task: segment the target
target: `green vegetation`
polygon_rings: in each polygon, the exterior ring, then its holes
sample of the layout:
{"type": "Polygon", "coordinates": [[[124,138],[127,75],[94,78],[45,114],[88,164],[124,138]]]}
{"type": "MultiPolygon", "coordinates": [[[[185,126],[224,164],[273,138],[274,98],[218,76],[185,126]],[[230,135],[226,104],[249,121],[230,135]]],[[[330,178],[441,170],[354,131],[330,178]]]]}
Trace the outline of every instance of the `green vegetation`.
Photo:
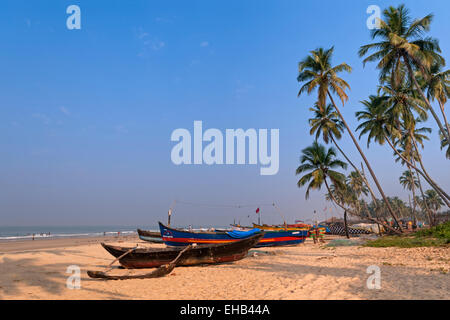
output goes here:
{"type": "Polygon", "coordinates": [[[367,242],[364,246],[373,247],[399,247],[404,248],[419,247],[442,246],[446,246],[450,245],[450,222],[446,222],[446,223],[433,227],[429,229],[421,230],[417,232],[412,235],[406,236],[403,235],[399,236],[385,236],[375,240],[367,242]]]}
{"type": "MultiPolygon", "coordinates": [[[[309,119],[310,133],[314,140],[312,145],[302,150],[301,164],[295,173],[301,176],[297,184],[299,188],[307,187],[305,197],[309,197],[310,190],[319,190],[324,185],[328,193],[324,197],[351,215],[381,224],[392,232],[402,233],[402,225],[398,220],[426,221],[428,225],[436,225],[438,212],[444,206],[450,209],[450,196],[429,172],[423,158],[425,144],[432,132],[426,125],[430,117],[439,130],[434,134],[439,138],[443,155],[450,159],[450,126],[445,113],[445,106],[450,97],[450,72],[442,55],[438,40],[429,35],[434,15],[430,14],[420,18],[412,18],[404,5],[386,7],[380,20],[380,27],[370,32],[371,43],[361,46],[358,52],[363,64],[376,63],[379,83],[368,98],[360,102],[361,106],[353,106],[358,125],[355,131],[359,133],[358,139],[352,128],[347,124],[348,112],[345,117],[341,111],[348,99],[350,85],[340,75],[352,72],[352,67],[344,62],[333,65],[334,47],[313,49],[298,65],[299,96],[315,94],[317,98],[313,106],[305,105],[314,115],[309,119]],[[372,143],[387,146],[386,151],[393,155],[393,161],[403,165],[403,172],[398,181],[409,192],[409,205],[397,197],[387,197],[358,140],[364,137],[367,139],[367,148],[372,143]],[[348,134],[358,152],[353,154],[343,148],[340,139],[348,134]],[[342,154],[352,171],[348,175],[338,170],[346,170],[347,165],[339,159],[342,154]],[[320,138],[326,144],[333,144],[339,152],[318,143],[320,138]],[[391,228],[387,221],[392,219],[398,230],[391,228]],[[377,189],[381,199],[373,191],[377,189]],[[369,173],[366,178],[365,167],[369,173]],[[368,195],[372,201],[367,203],[368,195]]],[[[448,237],[437,236],[441,231],[435,231],[436,235],[419,234],[411,237],[387,237],[376,240],[375,244],[397,243],[401,247],[447,244],[448,237]]]]}
{"type": "Polygon", "coordinates": [[[439,225],[438,225],[429,229],[427,229],[421,230],[415,233],[416,238],[417,237],[433,237],[441,239],[446,239],[448,244],[449,242],[450,244],[450,221],[447,222],[439,225]]]}

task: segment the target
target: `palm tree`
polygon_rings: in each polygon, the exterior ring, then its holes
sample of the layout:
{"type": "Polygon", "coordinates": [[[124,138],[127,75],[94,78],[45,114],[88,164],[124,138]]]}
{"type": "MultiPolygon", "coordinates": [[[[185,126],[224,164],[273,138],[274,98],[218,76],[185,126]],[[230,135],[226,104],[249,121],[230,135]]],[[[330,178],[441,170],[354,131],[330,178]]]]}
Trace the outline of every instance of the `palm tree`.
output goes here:
{"type": "Polygon", "coordinates": [[[400,175],[399,181],[403,188],[408,190],[412,192],[413,198],[413,215],[415,219],[416,220],[417,220],[416,215],[416,200],[415,202],[416,197],[415,192],[415,188],[419,188],[419,184],[418,180],[414,174],[411,170],[405,170],[401,176],[400,175]]]}
{"type": "Polygon", "coordinates": [[[320,107],[318,103],[315,103],[314,107],[309,109],[314,113],[314,117],[309,119],[310,128],[310,134],[315,136],[316,141],[322,134],[323,141],[327,144],[331,141],[336,145],[335,139],[339,140],[342,136],[342,134],[344,127],[343,123],[339,119],[338,115],[331,104],[329,104],[324,108],[320,107]]]}
{"type": "Polygon", "coordinates": [[[413,111],[423,120],[427,120],[426,104],[418,96],[417,92],[406,79],[404,76],[397,84],[392,79],[396,76],[390,74],[380,81],[383,81],[378,88],[378,94],[384,97],[389,108],[386,112],[392,116],[395,121],[409,117],[413,117],[413,111]]]}
{"type": "MultiPolygon", "coordinates": [[[[419,144],[424,148],[423,141],[429,139],[425,134],[431,132],[431,129],[427,128],[416,128],[416,122],[412,125],[407,124],[407,120],[403,124],[403,129],[401,133],[401,138],[397,141],[393,143],[400,146],[398,153],[403,156],[399,157],[395,160],[396,162],[401,160],[402,165],[406,164],[410,171],[413,167],[417,175],[417,180],[419,188],[422,198],[424,198],[424,193],[421,182],[420,175],[428,174],[425,172],[421,172],[417,167],[416,163],[420,161],[418,150],[416,150],[415,145],[419,144]],[[414,145],[413,139],[418,142],[414,145]]],[[[432,213],[425,201],[424,200],[421,206],[426,213],[429,221],[430,225],[433,225],[432,213]]],[[[424,177],[429,183],[431,180],[431,178],[424,177]]],[[[429,185],[438,190],[438,186],[429,185]]],[[[414,120],[418,123],[422,122],[418,119],[414,120]]],[[[415,198],[416,203],[418,203],[416,199],[419,197],[415,198]]],[[[423,168],[423,162],[422,165],[423,168]]]]}
{"type": "Polygon", "coordinates": [[[334,148],[327,149],[316,141],[314,141],[312,145],[302,150],[302,155],[300,159],[301,165],[296,170],[296,175],[304,174],[299,180],[297,184],[299,188],[300,188],[308,184],[305,196],[307,200],[309,197],[309,193],[311,189],[316,189],[320,190],[324,183],[329,193],[329,185],[326,179],[328,179],[335,185],[343,185],[345,180],[345,175],[332,169],[335,168],[339,168],[346,169],[348,164],[336,158],[336,153],[334,148]]]}
{"type": "Polygon", "coordinates": [[[358,174],[362,179],[366,185],[373,199],[376,199],[375,195],[366,178],[353,163],[340,147],[337,141],[342,137],[342,133],[344,129],[344,126],[332,104],[328,104],[325,108],[320,108],[317,102],[310,110],[314,113],[314,117],[309,119],[309,123],[311,127],[310,132],[311,135],[315,135],[316,140],[322,135],[323,140],[327,145],[331,140],[336,147],[344,157],[349,164],[354,168],[356,174],[358,174]]]}
{"type": "Polygon", "coordinates": [[[397,155],[409,166],[417,170],[435,190],[445,198],[446,194],[429,175],[425,169],[418,148],[417,141],[423,145],[422,141],[428,138],[423,134],[430,131],[428,128],[416,128],[416,124],[422,120],[411,118],[411,113],[403,114],[403,122],[397,121],[393,115],[388,113],[390,109],[388,103],[388,97],[384,96],[377,96],[371,95],[368,100],[361,101],[364,107],[364,110],[356,112],[356,116],[358,120],[363,122],[358,125],[356,131],[361,130],[359,138],[366,134],[368,135],[367,146],[369,146],[372,140],[382,145],[387,142],[397,155]],[[397,139],[404,142],[409,141],[407,152],[408,155],[415,154],[421,166],[422,170],[418,169],[416,165],[409,161],[407,156],[402,155],[395,146],[397,142],[390,139],[397,139]],[[399,125],[404,128],[398,128],[399,125]]]}
{"type": "Polygon", "coordinates": [[[297,79],[300,83],[305,82],[302,86],[298,94],[299,96],[304,92],[312,93],[316,88],[318,92],[318,107],[325,109],[327,95],[348,132],[365,163],[383,199],[388,207],[390,213],[397,223],[397,218],[389,203],[379,182],[366,157],[336,104],[331,93],[337,94],[343,105],[348,98],[345,91],[350,88],[347,82],[337,76],[337,73],[344,71],[351,72],[351,67],[344,62],[334,67],[331,66],[331,59],[334,49],[333,47],[327,50],[321,48],[311,51],[311,54],[299,63],[299,74],[297,79]]]}
{"type": "Polygon", "coordinates": [[[442,199],[435,190],[431,189],[425,191],[425,199],[424,199],[428,206],[429,207],[433,210],[434,214],[434,220],[436,220],[436,214],[438,210],[442,207],[443,203],[442,199]]]}
{"type": "Polygon", "coordinates": [[[445,112],[444,107],[447,100],[450,95],[450,70],[442,71],[443,66],[435,62],[430,69],[429,80],[423,77],[419,78],[424,85],[423,86],[427,93],[427,98],[432,101],[437,100],[439,104],[443,118],[447,130],[450,134],[450,128],[445,112]]]}
{"type": "MultiPolygon", "coordinates": [[[[428,139],[425,133],[430,133],[431,129],[426,127],[418,128],[417,124],[421,123],[421,119],[415,119],[407,119],[402,123],[401,138],[395,143],[400,143],[403,147],[409,151],[411,155],[412,164],[415,166],[416,158],[419,163],[422,170],[431,186],[434,188],[443,199],[445,201],[446,205],[450,207],[450,197],[430,176],[425,167],[419,149],[419,145],[424,149],[423,141],[428,139]]],[[[415,171],[418,171],[417,167],[415,171]]]]}
{"type": "Polygon", "coordinates": [[[351,188],[358,198],[362,195],[366,195],[368,194],[368,190],[364,183],[364,178],[359,172],[351,171],[347,178],[347,183],[351,188]]]}
{"type": "Polygon", "coordinates": [[[411,21],[408,10],[402,4],[398,8],[390,7],[383,11],[384,21],[380,19],[380,28],[372,30],[371,35],[372,39],[381,38],[382,41],[362,46],[358,52],[360,57],[366,55],[370,49],[377,51],[366,57],[363,61],[364,66],[367,62],[379,61],[377,67],[380,71],[380,79],[384,79],[389,72],[393,77],[393,83],[395,88],[400,83],[401,77],[402,63],[407,69],[410,80],[426,104],[427,108],[431,112],[443,135],[448,139],[450,135],[450,132],[446,131],[441,122],[424,93],[416,78],[413,67],[421,73],[423,77],[429,78],[430,69],[433,64],[445,65],[445,61],[443,57],[439,55],[441,51],[437,40],[429,37],[423,38],[424,32],[429,31],[430,25],[434,15],[430,14],[422,18],[411,21]]]}
{"type": "Polygon", "coordinates": [[[446,156],[449,160],[450,158],[450,144],[449,142],[450,140],[446,139],[442,134],[440,135],[441,139],[441,150],[445,148],[447,148],[446,152],[446,156]]]}
{"type": "Polygon", "coordinates": [[[342,137],[342,133],[344,129],[344,126],[332,104],[328,104],[325,108],[320,108],[317,102],[310,110],[314,113],[314,117],[309,119],[309,123],[311,127],[310,132],[311,135],[315,135],[316,140],[322,135],[323,140],[327,145],[331,140],[336,147],[344,157],[349,164],[354,168],[356,174],[363,178],[362,179],[366,185],[370,193],[373,200],[375,201],[376,197],[365,176],[353,163],[340,147],[337,141],[342,137]]]}
{"type": "Polygon", "coordinates": [[[362,217],[362,205],[367,206],[364,200],[360,200],[360,196],[368,196],[369,191],[365,184],[365,180],[363,176],[362,176],[360,172],[352,171],[347,177],[346,183],[353,196],[352,199],[352,204],[355,209],[360,217],[362,217]]]}
{"type": "Polygon", "coordinates": [[[346,178],[346,183],[341,185],[337,185],[331,184],[329,192],[325,196],[326,200],[333,201],[346,211],[349,211],[352,215],[356,216],[360,216],[360,212],[358,209],[359,202],[356,194],[347,183],[348,180],[346,178]]]}

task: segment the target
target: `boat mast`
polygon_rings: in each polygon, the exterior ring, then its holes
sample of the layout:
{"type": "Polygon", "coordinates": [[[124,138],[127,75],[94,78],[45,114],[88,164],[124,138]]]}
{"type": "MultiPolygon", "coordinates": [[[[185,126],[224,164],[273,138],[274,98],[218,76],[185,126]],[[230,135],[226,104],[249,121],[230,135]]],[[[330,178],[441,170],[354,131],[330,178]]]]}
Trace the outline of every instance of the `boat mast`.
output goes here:
{"type": "Polygon", "coordinates": [[[174,206],[176,202],[175,200],[174,200],[171,207],[169,208],[168,213],[168,224],[166,225],[170,226],[171,217],[172,213],[172,209],[174,206]]]}

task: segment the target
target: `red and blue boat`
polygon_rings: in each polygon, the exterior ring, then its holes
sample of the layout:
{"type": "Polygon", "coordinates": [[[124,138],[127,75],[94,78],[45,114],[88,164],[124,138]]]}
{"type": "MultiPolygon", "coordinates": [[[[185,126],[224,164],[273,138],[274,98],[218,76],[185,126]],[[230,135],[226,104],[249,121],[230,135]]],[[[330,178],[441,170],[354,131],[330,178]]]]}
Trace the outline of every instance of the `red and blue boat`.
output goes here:
{"type": "Polygon", "coordinates": [[[169,246],[184,246],[195,243],[198,244],[214,244],[229,243],[241,240],[252,236],[258,233],[264,233],[263,237],[254,247],[282,246],[285,245],[294,245],[303,243],[308,235],[308,231],[302,230],[263,231],[257,228],[246,231],[240,231],[236,230],[230,231],[187,231],[173,228],[166,226],[159,222],[160,232],[164,243],[169,246]]]}

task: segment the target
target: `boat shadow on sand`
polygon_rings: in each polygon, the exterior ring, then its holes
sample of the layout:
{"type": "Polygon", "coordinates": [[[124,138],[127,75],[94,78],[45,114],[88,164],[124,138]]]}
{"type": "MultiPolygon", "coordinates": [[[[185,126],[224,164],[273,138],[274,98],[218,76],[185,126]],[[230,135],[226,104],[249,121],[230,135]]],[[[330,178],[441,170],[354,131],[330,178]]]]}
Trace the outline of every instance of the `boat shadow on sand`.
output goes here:
{"type": "MultiPolygon", "coordinates": [[[[75,295],[82,291],[85,296],[89,292],[100,294],[106,299],[128,298],[129,296],[115,292],[109,292],[94,288],[84,285],[90,280],[85,273],[81,270],[80,278],[82,286],[80,290],[69,289],[66,284],[68,278],[71,274],[67,273],[68,263],[59,263],[41,264],[37,258],[21,258],[17,259],[0,255],[0,270],[2,270],[0,277],[0,299],[42,299],[41,295],[45,295],[44,299],[48,299],[47,295],[52,295],[50,299],[59,298],[66,295],[69,292],[75,295]]],[[[85,265],[80,264],[80,270],[86,269],[85,265]]],[[[70,299],[70,294],[66,296],[70,299]]]]}

